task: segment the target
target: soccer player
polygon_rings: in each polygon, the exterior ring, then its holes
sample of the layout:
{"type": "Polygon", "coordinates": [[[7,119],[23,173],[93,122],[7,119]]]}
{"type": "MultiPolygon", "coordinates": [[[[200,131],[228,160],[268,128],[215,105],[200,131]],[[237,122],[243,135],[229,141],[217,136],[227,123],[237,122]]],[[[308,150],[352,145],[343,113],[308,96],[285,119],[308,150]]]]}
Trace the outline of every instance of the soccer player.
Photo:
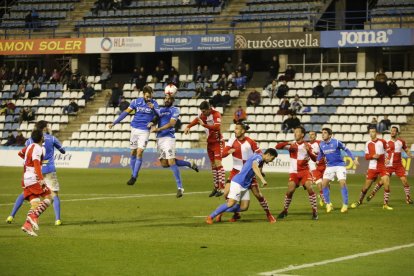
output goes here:
{"type": "Polygon", "coordinates": [[[41,165],[43,154],[42,144],[44,140],[43,133],[41,129],[36,129],[32,132],[31,137],[33,143],[23,149],[18,155],[24,159],[24,173],[22,182],[24,199],[29,201],[31,205],[31,208],[28,213],[26,220],[21,229],[30,236],[37,236],[35,230],[39,230],[38,222],[38,218],[51,204],[53,200],[51,194],[51,192],[47,186],[42,174],[41,165]],[[44,198],[43,202],[40,198],[44,198]]]}
{"type": "Polygon", "coordinates": [[[177,187],[177,192],[176,197],[179,198],[183,196],[184,190],[182,183],[180,172],[178,168],[178,163],[181,166],[186,166],[198,172],[198,168],[195,163],[191,164],[189,161],[179,160],[175,159],[175,129],[174,127],[178,119],[180,112],[178,108],[173,105],[174,101],[174,97],[170,95],[166,95],[164,102],[165,106],[160,109],[160,113],[159,118],[158,127],[152,127],[151,132],[157,133],[157,148],[161,165],[165,168],[170,167],[173,172],[176,181],[177,187]]]}
{"type": "MultiPolygon", "coordinates": [[[[391,127],[391,139],[387,142],[388,148],[388,154],[390,161],[386,166],[387,170],[390,175],[395,174],[399,177],[403,185],[407,204],[413,204],[410,193],[410,187],[406,175],[405,169],[402,163],[402,152],[406,153],[409,158],[413,157],[407,146],[405,141],[399,137],[399,129],[396,127],[391,127]]],[[[384,184],[381,179],[376,185],[371,194],[367,197],[367,201],[370,201],[375,195],[378,191],[384,184]]]]}
{"type": "MultiPolygon", "coordinates": [[[[319,203],[321,207],[323,207],[325,203],[322,186],[322,180],[324,172],[326,168],[326,163],[325,159],[321,159],[319,162],[315,162],[311,160],[309,160],[309,166],[311,170],[313,178],[314,183],[316,184],[319,190],[319,203]]],[[[312,152],[317,156],[318,156],[320,149],[320,145],[319,147],[320,141],[315,139],[318,137],[315,131],[309,131],[309,143],[312,149],[312,152]]]]}
{"type": "Polygon", "coordinates": [[[307,131],[302,127],[296,127],[294,133],[295,141],[289,142],[281,142],[276,145],[276,149],[288,149],[290,156],[290,162],[288,188],[284,202],[284,210],[277,217],[281,219],[286,218],[288,214],[288,209],[297,186],[302,185],[307,191],[312,210],[312,220],[317,220],[318,219],[316,195],[312,188],[313,178],[308,163],[309,159],[315,161],[316,157],[308,143],[304,141],[304,137],[307,131]]]}
{"type": "Polygon", "coordinates": [[[131,178],[127,182],[128,185],[134,185],[137,179],[142,163],[143,154],[146,148],[149,139],[151,122],[157,114],[159,116],[159,109],[158,104],[152,97],[153,91],[150,86],[144,86],[143,91],[143,96],[132,101],[129,107],[119,115],[119,117],[112,123],[108,124],[108,128],[111,129],[115,125],[119,123],[129,114],[133,111],[135,111],[134,117],[131,123],[131,132],[130,143],[131,153],[130,164],[132,172],[131,178]]]}
{"type": "Polygon", "coordinates": [[[379,175],[384,186],[384,195],[383,210],[394,210],[388,204],[390,193],[389,174],[386,168],[385,164],[389,162],[389,158],[387,156],[387,143],[385,140],[377,138],[377,131],[375,127],[369,127],[369,133],[371,140],[366,142],[365,155],[366,160],[369,160],[369,166],[367,172],[366,180],[364,184],[358,201],[352,203],[351,208],[356,208],[361,205],[366,194],[374,181],[375,181],[379,175]]]}
{"type": "Polygon", "coordinates": [[[192,127],[198,124],[205,128],[206,133],[208,137],[207,140],[207,151],[208,155],[211,165],[214,183],[214,188],[208,197],[212,197],[214,196],[218,197],[223,195],[223,191],[225,183],[225,173],[224,169],[222,165],[222,151],[224,147],[223,139],[220,128],[221,128],[221,114],[217,111],[211,108],[210,104],[206,101],[203,101],[199,106],[201,114],[196,118],[185,128],[184,133],[189,134],[191,127],[192,127]]]}
{"type": "Polygon", "coordinates": [[[334,180],[336,176],[341,187],[341,191],[343,202],[341,210],[342,213],[346,213],[348,210],[348,190],[346,182],[346,170],[345,163],[341,154],[341,150],[346,152],[347,155],[354,161],[355,165],[359,165],[358,161],[353,155],[351,151],[340,141],[332,137],[332,130],[329,128],[322,128],[322,140],[320,143],[320,151],[317,158],[317,162],[319,162],[323,159],[326,159],[327,167],[324,172],[323,176],[322,185],[324,197],[326,204],[326,210],[329,214],[333,210],[333,206],[330,199],[330,195],[329,182],[334,180]]]}
{"type": "MultiPolygon", "coordinates": [[[[42,163],[42,173],[44,177],[44,181],[51,192],[53,199],[53,206],[55,214],[55,225],[59,226],[62,224],[60,215],[61,211],[59,194],[60,186],[57,177],[54,156],[55,158],[55,148],[65,155],[65,150],[62,146],[60,142],[57,138],[50,134],[49,126],[47,121],[42,120],[37,122],[35,128],[42,131],[44,138],[44,142],[43,146],[45,153],[42,163]]],[[[7,223],[11,223],[24,201],[24,195],[20,194],[17,198],[14,206],[10,215],[7,219],[7,223]]],[[[33,139],[29,138],[25,144],[26,147],[33,143],[33,139]]]]}
{"type": "MultiPolygon", "coordinates": [[[[234,176],[239,173],[243,166],[243,165],[253,154],[258,153],[258,154],[262,153],[257,144],[254,140],[246,136],[246,132],[250,127],[241,122],[236,123],[234,133],[235,137],[229,139],[223,151],[222,157],[224,158],[231,154],[233,158],[233,167],[229,177],[227,180],[225,191],[225,196],[229,189],[230,183],[234,176]]],[[[266,214],[268,221],[273,224],[276,220],[270,212],[267,200],[265,198],[259,189],[258,184],[256,178],[253,178],[250,188],[262,207],[266,214]]],[[[240,218],[240,214],[235,213],[233,217],[230,221],[233,222],[240,218]]],[[[221,215],[216,217],[216,221],[221,221],[221,215]]]]}
{"type": "Polygon", "coordinates": [[[225,212],[240,212],[245,211],[248,209],[250,201],[249,188],[252,185],[254,176],[255,176],[261,180],[263,186],[268,185],[262,174],[260,168],[265,163],[272,162],[278,155],[275,149],[270,148],[261,154],[255,153],[246,161],[238,174],[233,177],[230,186],[227,202],[222,204],[206,218],[206,224],[212,224],[215,217],[225,212]]]}

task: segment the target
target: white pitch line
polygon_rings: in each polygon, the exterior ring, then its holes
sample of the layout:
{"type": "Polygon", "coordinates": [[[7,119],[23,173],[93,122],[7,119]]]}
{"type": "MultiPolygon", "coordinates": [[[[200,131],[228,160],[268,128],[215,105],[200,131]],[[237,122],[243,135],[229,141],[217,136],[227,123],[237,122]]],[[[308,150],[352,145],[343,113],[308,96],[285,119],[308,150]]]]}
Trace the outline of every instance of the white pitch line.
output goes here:
{"type": "Polygon", "coordinates": [[[313,263],[298,265],[291,265],[285,268],[280,269],[272,271],[259,273],[258,275],[272,275],[270,276],[280,275],[280,273],[284,273],[290,271],[303,269],[318,266],[349,260],[372,255],[377,254],[385,253],[402,249],[407,248],[414,247],[414,243],[409,243],[411,244],[408,244],[392,247],[377,250],[360,253],[342,257],[322,261],[313,263]]]}

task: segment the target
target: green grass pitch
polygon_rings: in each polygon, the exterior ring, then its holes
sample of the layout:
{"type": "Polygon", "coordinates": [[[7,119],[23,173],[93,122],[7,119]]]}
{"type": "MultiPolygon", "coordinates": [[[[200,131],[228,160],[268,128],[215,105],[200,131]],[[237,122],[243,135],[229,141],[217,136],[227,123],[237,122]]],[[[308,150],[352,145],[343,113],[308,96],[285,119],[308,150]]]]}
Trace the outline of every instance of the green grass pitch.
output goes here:
{"type": "MultiPolygon", "coordinates": [[[[293,265],[307,264],[380,249],[414,243],[414,206],[405,205],[403,187],[397,178],[392,177],[391,204],[395,211],[382,211],[382,190],[371,202],[345,214],[339,212],[341,200],[338,183],[332,185],[332,197],[335,209],[334,213],[326,214],[324,209],[319,210],[319,221],[312,221],[310,208],[306,192],[301,187],[295,193],[288,218],[269,225],[259,203],[252,197],[250,210],[242,215],[242,220],[236,223],[227,222],[230,215],[225,215],[225,222],[206,225],[203,219],[222,202],[223,198],[209,198],[208,194],[212,187],[210,172],[196,173],[190,170],[182,170],[186,194],[180,199],[175,198],[176,186],[170,170],[143,170],[135,186],[130,187],[125,184],[129,177],[129,171],[125,169],[59,169],[58,174],[61,186],[62,216],[63,226],[55,227],[53,208],[48,209],[40,219],[39,238],[28,237],[20,229],[28,209],[26,202],[12,225],[4,223],[20,190],[21,168],[2,168],[0,170],[0,275],[87,275],[256,275],[261,272],[277,270],[293,265]]],[[[282,273],[297,275],[414,275],[414,246],[396,251],[282,273]]],[[[281,211],[288,175],[267,173],[269,187],[263,190],[273,214],[277,215],[281,211]]],[[[350,202],[357,199],[364,177],[360,175],[349,175],[350,202]]]]}

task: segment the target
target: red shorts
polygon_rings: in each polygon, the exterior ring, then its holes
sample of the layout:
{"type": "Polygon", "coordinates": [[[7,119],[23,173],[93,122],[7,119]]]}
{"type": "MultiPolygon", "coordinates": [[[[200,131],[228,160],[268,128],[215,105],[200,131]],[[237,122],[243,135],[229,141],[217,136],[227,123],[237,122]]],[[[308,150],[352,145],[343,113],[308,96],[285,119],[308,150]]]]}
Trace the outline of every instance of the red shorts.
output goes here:
{"type": "Polygon", "coordinates": [[[33,199],[42,197],[43,198],[51,194],[51,191],[45,186],[43,187],[38,183],[35,184],[24,188],[23,195],[24,193],[24,199],[30,201],[33,199]]]}
{"type": "Polygon", "coordinates": [[[321,179],[323,179],[323,176],[325,169],[317,169],[319,168],[316,169],[312,171],[313,181],[315,181],[315,182],[321,179]]]}
{"type": "Polygon", "coordinates": [[[304,186],[307,181],[313,181],[313,177],[311,172],[308,170],[301,170],[303,171],[299,171],[296,173],[290,173],[289,177],[289,181],[293,181],[297,186],[301,185],[304,186]]]}
{"type": "Polygon", "coordinates": [[[211,163],[214,164],[214,160],[222,160],[222,153],[224,146],[223,142],[218,142],[216,143],[208,143],[207,146],[207,152],[211,163]]]}
{"type": "Polygon", "coordinates": [[[385,176],[389,176],[389,174],[385,168],[383,169],[376,169],[378,170],[372,169],[368,169],[366,177],[366,179],[370,180],[374,180],[377,179],[378,176],[382,177],[385,176]]]}
{"type": "Polygon", "coordinates": [[[406,172],[405,168],[401,165],[395,165],[397,166],[387,167],[387,171],[391,177],[392,174],[394,174],[399,177],[403,177],[406,176],[406,172]]]}
{"type": "MultiPolygon", "coordinates": [[[[232,179],[235,175],[239,173],[239,170],[233,168],[230,172],[230,174],[227,180],[227,183],[230,183],[232,179]]],[[[257,180],[256,177],[253,177],[251,186],[258,186],[257,180]]]]}

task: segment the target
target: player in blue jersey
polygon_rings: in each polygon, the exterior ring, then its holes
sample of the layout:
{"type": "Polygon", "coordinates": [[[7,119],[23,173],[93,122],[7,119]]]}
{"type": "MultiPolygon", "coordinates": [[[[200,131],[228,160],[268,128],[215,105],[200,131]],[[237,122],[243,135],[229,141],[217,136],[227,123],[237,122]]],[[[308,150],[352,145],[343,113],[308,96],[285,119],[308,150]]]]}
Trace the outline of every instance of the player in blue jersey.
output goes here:
{"type": "Polygon", "coordinates": [[[256,176],[262,182],[262,186],[266,186],[267,183],[262,174],[260,168],[266,163],[272,162],[276,158],[278,154],[276,150],[272,148],[268,148],[264,153],[260,154],[256,153],[245,162],[240,172],[231,179],[230,188],[227,198],[227,202],[221,205],[206,218],[206,224],[212,224],[215,217],[225,212],[240,212],[248,210],[250,200],[249,189],[252,183],[253,177],[256,176]]]}
{"type": "Polygon", "coordinates": [[[127,183],[129,185],[134,185],[138,176],[138,174],[142,164],[143,153],[145,150],[149,139],[151,123],[155,117],[159,115],[159,109],[158,104],[152,97],[153,91],[150,86],[144,86],[143,91],[143,96],[132,101],[127,109],[121,113],[116,120],[108,125],[110,130],[115,125],[119,123],[129,114],[133,111],[135,112],[131,125],[131,131],[130,144],[131,152],[130,163],[132,174],[127,183]]]}
{"type": "Polygon", "coordinates": [[[332,138],[332,130],[328,128],[322,128],[322,140],[320,143],[320,150],[317,158],[317,162],[324,158],[325,158],[327,166],[324,173],[322,182],[323,192],[326,204],[326,210],[329,214],[333,210],[333,206],[330,200],[330,190],[328,186],[330,181],[332,181],[337,178],[341,187],[341,192],[343,200],[343,204],[341,210],[342,214],[348,211],[348,189],[346,183],[346,170],[345,163],[342,156],[341,151],[345,151],[348,156],[353,160],[355,165],[358,166],[359,164],[357,158],[355,158],[350,150],[340,141],[336,139],[332,138]]]}
{"type": "MultiPolygon", "coordinates": [[[[61,225],[60,208],[60,199],[58,194],[60,188],[59,183],[57,177],[55,164],[54,160],[55,152],[55,148],[65,155],[65,151],[58,139],[52,135],[49,134],[50,132],[47,121],[42,120],[36,123],[35,128],[44,132],[44,141],[43,145],[44,155],[42,163],[42,173],[47,186],[52,192],[54,212],[55,212],[55,225],[57,226],[61,225]]],[[[14,206],[10,215],[7,219],[7,223],[11,223],[13,220],[16,214],[24,202],[24,197],[21,193],[17,198],[14,206]]],[[[30,137],[25,144],[26,147],[33,143],[33,141],[30,137]]]]}
{"type": "Polygon", "coordinates": [[[198,167],[194,162],[192,163],[183,160],[179,160],[175,158],[175,129],[174,127],[177,121],[180,114],[180,110],[173,105],[174,101],[174,97],[171,95],[166,95],[164,102],[165,106],[160,109],[159,119],[158,123],[158,127],[152,127],[151,132],[157,133],[157,149],[159,156],[161,166],[165,168],[170,167],[173,172],[176,181],[177,187],[177,195],[176,193],[177,198],[183,197],[184,189],[182,183],[180,172],[178,168],[180,166],[186,166],[198,172],[198,167]]]}

